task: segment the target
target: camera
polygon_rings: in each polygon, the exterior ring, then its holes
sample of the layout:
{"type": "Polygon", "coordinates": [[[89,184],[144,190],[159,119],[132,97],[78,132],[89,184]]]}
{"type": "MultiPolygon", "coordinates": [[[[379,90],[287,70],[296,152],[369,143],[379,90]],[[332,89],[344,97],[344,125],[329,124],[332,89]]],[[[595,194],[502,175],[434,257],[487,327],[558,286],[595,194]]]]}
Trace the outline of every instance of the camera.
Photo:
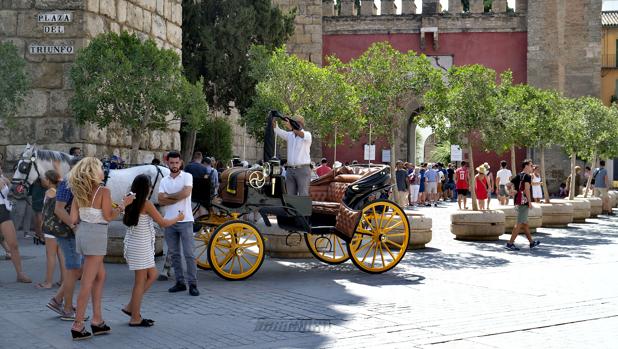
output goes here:
{"type": "Polygon", "coordinates": [[[278,118],[285,121],[289,121],[291,126],[293,130],[301,130],[301,127],[299,123],[295,120],[294,120],[287,116],[285,116],[278,111],[276,110],[271,110],[270,112],[270,116],[274,118],[278,118]]]}

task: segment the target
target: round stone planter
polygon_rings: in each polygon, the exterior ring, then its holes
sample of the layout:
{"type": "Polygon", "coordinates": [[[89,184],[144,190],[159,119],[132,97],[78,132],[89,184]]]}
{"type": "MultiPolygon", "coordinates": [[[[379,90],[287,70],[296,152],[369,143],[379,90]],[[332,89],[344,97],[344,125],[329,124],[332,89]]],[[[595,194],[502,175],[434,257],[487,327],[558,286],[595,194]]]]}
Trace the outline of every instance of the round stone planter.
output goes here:
{"type": "Polygon", "coordinates": [[[423,215],[419,213],[409,213],[408,216],[410,227],[410,236],[408,245],[407,249],[410,250],[417,249],[421,249],[425,248],[425,245],[431,241],[432,237],[432,218],[423,215]]]}
{"type": "MultiPolygon", "coordinates": [[[[113,221],[109,223],[108,232],[107,254],[104,258],[104,262],[111,263],[126,263],[124,256],[124,240],[127,227],[120,221],[113,221]]],[[[159,256],[163,255],[163,242],[164,238],[163,231],[155,223],[155,256],[159,256]]]]}
{"type": "Polygon", "coordinates": [[[528,216],[528,222],[529,228],[531,233],[533,233],[537,231],[538,230],[536,229],[541,227],[543,223],[543,215],[541,207],[538,204],[534,203],[533,204],[529,211],[528,216]]]}
{"type": "Polygon", "coordinates": [[[542,211],[542,227],[559,227],[563,228],[568,226],[568,224],[573,222],[573,205],[569,203],[542,203],[534,205],[540,207],[542,211]]]}
{"type": "Polygon", "coordinates": [[[610,207],[614,208],[617,207],[618,207],[618,192],[614,191],[611,191],[607,194],[609,195],[610,207]]]}
{"type": "Polygon", "coordinates": [[[586,200],[590,202],[591,209],[590,210],[590,217],[595,219],[598,215],[602,214],[602,199],[597,197],[591,197],[583,198],[583,196],[579,196],[574,199],[577,200],[586,200]]]}
{"type": "Polygon", "coordinates": [[[457,240],[472,241],[489,241],[498,240],[500,235],[505,232],[505,213],[499,210],[490,210],[486,211],[462,211],[451,214],[451,232],[457,240]]]}
{"type": "Polygon", "coordinates": [[[560,199],[556,199],[551,202],[560,203],[568,203],[572,205],[573,209],[573,223],[586,223],[586,218],[590,218],[591,208],[590,202],[587,200],[574,200],[560,199]]]}
{"type": "Polygon", "coordinates": [[[504,233],[507,234],[511,234],[512,231],[516,223],[517,215],[517,211],[514,205],[503,205],[505,206],[500,205],[495,209],[502,211],[505,215],[505,229],[504,233]]]}
{"type": "Polygon", "coordinates": [[[267,227],[261,218],[255,225],[262,235],[264,239],[265,249],[265,253],[272,258],[291,259],[296,259],[313,258],[313,256],[309,250],[305,241],[303,232],[290,234],[289,232],[280,228],[275,217],[269,217],[272,224],[272,227],[267,227]]]}

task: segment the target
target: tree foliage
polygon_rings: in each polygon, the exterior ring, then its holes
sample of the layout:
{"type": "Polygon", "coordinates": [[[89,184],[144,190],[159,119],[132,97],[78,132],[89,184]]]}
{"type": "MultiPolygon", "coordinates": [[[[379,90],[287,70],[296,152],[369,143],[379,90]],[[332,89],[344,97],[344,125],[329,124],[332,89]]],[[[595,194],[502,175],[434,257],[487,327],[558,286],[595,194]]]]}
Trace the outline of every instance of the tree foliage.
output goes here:
{"type": "Polygon", "coordinates": [[[257,81],[249,73],[249,51],[252,45],[262,45],[270,51],[286,42],[293,32],[295,12],[285,14],[278,8],[273,6],[270,0],[205,0],[201,1],[183,0],[183,49],[182,62],[189,80],[196,83],[203,76],[203,88],[209,105],[215,110],[230,111],[230,103],[234,103],[242,114],[250,105],[257,81]]]}
{"type": "Polygon", "coordinates": [[[320,138],[331,135],[335,126],[340,127],[341,133],[340,137],[345,134],[354,138],[361,130],[365,120],[360,115],[358,98],[354,87],[347,83],[341,75],[333,68],[321,68],[310,62],[286,53],[284,47],[280,48],[269,54],[264,47],[257,46],[251,50],[252,64],[252,76],[258,80],[252,106],[243,117],[252,135],[259,139],[263,137],[264,124],[269,111],[275,109],[288,115],[299,114],[305,118],[307,128],[320,138]]]}
{"type": "Polygon", "coordinates": [[[207,108],[200,86],[186,82],[178,55],[172,50],[158,48],[153,40],[142,41],[135,35],[123,31],[120,35],[110,32],[98,36],[85,48],[80,51],[71,70],[71,76],[75,89],[75,93],[70,102],[71,108],[78,123],[92,123],[101,128],[115,125],[128,129],[132,138],[132,148],[131,161],[137,161],[137,151],[146,131],[167,129],[171,120],[183,118],[193,125],[199,125],[199,119],[205,117],[207,108]]]}
{"type": "Polygon", "coordinates": [[[17,49],[13,43],[9,42],[0,42],[0,121],[10,126],[14,125],[14,118],[20,105],[23,103],[24,97],[27,92],[29,84],[27,75],[25,69],[26,64],[24,58],[20,57],[17,49]]]}
{"type": "Polygon", "coordinates": [[[207,120],[199,130],[196,145],[196,149],[208,156],[215,157],[216,159],[225,163],[232,158],[232,128],[227,119],[223,117],[212,117],[207,120]]]}

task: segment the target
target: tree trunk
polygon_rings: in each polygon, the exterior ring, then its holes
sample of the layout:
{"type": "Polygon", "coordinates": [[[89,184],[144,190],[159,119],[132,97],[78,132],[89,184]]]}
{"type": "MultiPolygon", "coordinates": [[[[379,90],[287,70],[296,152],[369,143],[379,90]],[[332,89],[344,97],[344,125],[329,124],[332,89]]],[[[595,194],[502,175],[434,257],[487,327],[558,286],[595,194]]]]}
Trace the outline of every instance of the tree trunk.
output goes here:
{"type": "Polygon", "coordinates": [[[470,182],[469,186],[471,194],[472,208],[474,211],[478,211],[478,205],[476,197],[475,188],[475,168],[473,158],[473,151],[471,142],[472,138],[470,134],[468,137],[468,142],[467,146],[469,155],[469,178],[470,182]]]}
{"type": "Polygon", "coordinates": [[[571,177],[569,188],[569,200],[574,200],[575,194],[575,180],[576,172],[575,174],[576,158],[576,154],[572,152],[571,157],[571,164],[570,179],[571,177]]]}
{"type": "Polygon", "coordinates": [[[545,201],[545,203],[550,203],[550,199],[548,190],[546,173],[545,168],[545,148],[544,146],[540,146],[540,155],[542,184],[542,188],[545,201]]]}
{"type": "Polygon", "coordinates": [[[593,158],[591,166],[591,172],[587,180],[587,181],[584,194],[584,198],[586,198],[588,197],[588,193],[591,187],[591,182],[594,174],[594,170],[596,166],[597,160],[597,156],[595,152],[593,155],[593,158]]]}
{"type": "Polygon", "coordinates": [[[512,174],[515,175],[516,173],[517,166],[516,161],[515,145],[512,145],[511,148],[511,166],[512,174]]]}
{"type": "Polygon", "coordinates": [[[134,165],[138,164],[139,149],[142,138],[142,134],[141,131],[143,130],[134,130],[136,131],[132,132],[131,143],[130,159],[128,160],[129,164],[133,164],[134,165]]]}
{"type": "Polygon", "coordinates": [[[187,165],[191,161],[195,146],[196,140],[197,130],[191,130],[185,133],[182,142],[182,158],[187,165]]]}

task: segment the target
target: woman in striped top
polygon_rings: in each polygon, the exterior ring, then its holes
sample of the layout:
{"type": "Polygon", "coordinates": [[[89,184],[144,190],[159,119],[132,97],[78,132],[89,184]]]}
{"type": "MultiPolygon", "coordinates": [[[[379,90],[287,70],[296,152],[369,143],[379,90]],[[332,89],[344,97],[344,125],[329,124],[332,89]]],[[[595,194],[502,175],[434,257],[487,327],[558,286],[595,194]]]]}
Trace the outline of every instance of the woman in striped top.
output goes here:
{"type": "Polygon", "coordinates": [[[154,206],[148,199],[150,195],[151,187],[150,177],[143,175],[138,175],[134,180],[131,187],[131,192],[135,194],[135,201],[126,207],[123,223],[128,227],[124,242],[124,255],[130,270],[135,271],[135,279],[130,301],[122,311],[131,318],[129,324],[131,326],[149,327],[155,324],[153,320],[142,318],[140,309],[143,296],[157,278],[157,270],[155,266],[154,253],[155,234],[153,220],[163,228],[170,226],[184,219],[184,214],[180,212],[175,219],[164,219],[154,206]]]}

